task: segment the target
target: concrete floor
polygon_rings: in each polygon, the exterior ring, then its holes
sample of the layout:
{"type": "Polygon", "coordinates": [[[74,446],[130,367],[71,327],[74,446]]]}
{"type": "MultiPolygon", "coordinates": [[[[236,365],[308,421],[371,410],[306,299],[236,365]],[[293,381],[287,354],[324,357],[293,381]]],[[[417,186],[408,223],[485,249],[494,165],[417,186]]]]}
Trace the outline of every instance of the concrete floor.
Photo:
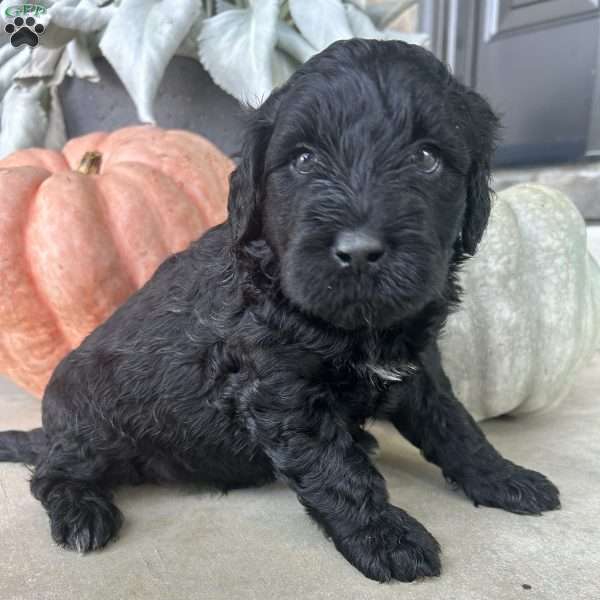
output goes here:
{"type": "MultiPolygon", "coordinates": [[[[408,584],[378,584],[365,578],[346,563],[306,516],[291,492],[281,485],[231,493],[225,497],[184,487],[166,488],[146,486],[118,491],[117,501],[127,520],[119,540],[102,552],[82,557],[54,546],[49,537],[47,519],[40,505],[29,494],[25,466],[0,464],[0,600],[151,600],[320,599],[368,600],[400,598],[408,600],[600,600],[600,501],[600,354],[582,374],[569,399],[553,412],[521,418],[504,418],[483,424],[494,444],[510,458],[546,473],[561,487],[563,510],[538,517],[523,517],[492,509],[472,507],[460,493],[451,491],[435,468],[425,463],[416,451],[385,426],[375,428],[383,450],[377,462],[388,482],[392,501],[423,521],[443,546],[443,576],[437,579],[408,584]]],[[[33,427],[39,423],[39,403],[7,382],[0,379],[0,429],[33,427]]]]}

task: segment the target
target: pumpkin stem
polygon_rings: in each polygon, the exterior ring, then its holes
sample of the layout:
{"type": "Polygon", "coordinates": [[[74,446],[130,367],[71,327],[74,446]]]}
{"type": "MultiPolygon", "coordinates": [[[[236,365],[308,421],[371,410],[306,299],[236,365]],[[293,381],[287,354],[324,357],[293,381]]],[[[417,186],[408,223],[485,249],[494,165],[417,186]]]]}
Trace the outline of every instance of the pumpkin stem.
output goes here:
{"type": "Polygon", "coordinates": [[[89,151],[84,154],[77,169],[77,172],[87,175],[91,175],[98,174],[100,170],[102,159],[102,153],[95,151],[89,151]]]}

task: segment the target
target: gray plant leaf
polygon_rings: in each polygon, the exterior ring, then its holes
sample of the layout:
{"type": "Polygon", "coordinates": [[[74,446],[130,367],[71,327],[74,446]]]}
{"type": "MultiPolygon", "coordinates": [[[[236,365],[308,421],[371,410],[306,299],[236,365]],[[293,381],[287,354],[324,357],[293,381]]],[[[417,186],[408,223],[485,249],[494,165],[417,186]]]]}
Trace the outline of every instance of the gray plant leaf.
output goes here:
{"type": "Polygon", "coordinates": [[[354,5],[360,9],[362,10],[366,10],[368,4],[367,0],[347,0],[348,3],[354,5]]]}
{"type": "Polygon", "coordinates": [[[201,8],[200,3],[194,0],[163,0],[151,2],[144,0],[123,0],[118,10],[117,17],[110,21],[100,41],[100,49],[115,70],[136,105],[139,119],[144,122],[154,123],[153,104],[159,85],[167,65],[189,31],[195,19],[199,16],[201,8]]]}
{"type": "Polygon", "coordinates": [[[345,8],[348,22],[354,36],[361,38],[374,39],[383,39],[384,35],[373,23],[369,17],[362,11],[352,4],[345,5],[345,8]]]}
{"type": "Polygon", "coordinates": [[[70,58],[68,53],[65,48],[61,54],[60,58],[58,62],[55,70],[53,74],[47,81],[48,84],[51,90],[61,85],[62,84],[71,64],[70,58]]]}
{"type": "Polygon", "coordinates": [[[98,82],[100,78],[99,74],[93,62],[85,36],[79,33],[66,47],[66,52],[69,60],[69,64],[67,73],[68,75],[84,79],[93,82],[98,82]]]}
{"type": "Polygon", "coordinates": [[[384,28],[392,21],[402,14],[406,10],[416,3],[419,0],[384,0],[384,1],[362,7],[374,23],[379,28],[384,28]]]}
{"type": "Polygon", "coordinates": [[[295,24],[303,36],[316,50],[320,51],[335,41],[341,39],[348,39],[353,37],[344,6],[340,0],[289,0],[290,11],[295,24]]]}
{"type": "Polygon", "coordinates": [[[201,15],[193,22],[189,31],[175,53],[179,56],[184,56],[198,61],[199,49],[198,40],[202,25],[205,15],[201,15]]]}
{"type": "Polygon", "coordinates": [[[242,102],[257,106],[270,92],[273,86],[272,67],[272,57],[276,41],[276,27],[278,15],[278,0],[256,0],[249,8],[228,10],[210,18],[204,20],[199,39],[199,58],[216,84],[242,102]]]}
{"type": "Polygon", "coordinates": [[[30,52],[29,59],[23,67],[13,76],[13,81],[29,82],[30,80],[41,79],[51,88],[61,85],[70,65],[70,60],[68,52],[63,48],[46,48],[41,46],[37,46],[30,52]]]}
{"type": "Polygon", "coordinates": [[[428,47],[430,42],[429,34],[418,32],[413,33],[407,32],[402,32],[391,29],[383,29],[384,39],[391,40],[397,40],[412,44],[428,47]]]}
{"type": "Polygon", "coordinates": [[[97,31],[105,27],[117,12],[116,6],[108,5],[101,8],[93,4],[86,2],[81,2],[76,6],[69,4],[58,3],[50,7],[48,11],[50,22],[62,28],[74,30],[81,32],[88,32],[97,31]]]}
{"type": "Polygon", "coordinates": [[[49,94],[48,124],[44,141],[44,147],[52,149],[59,150],[65,145],[67,139],[65,123],[60,98],[58,92],[58,86],[51,86],[49,94]]]}
{"type": "MultiPolygon", "coordinates": [[[[61,7],[69,7],[73,8],[82,3],[87,4],[86,0],[56,0],[44,3],[50,7],[48,8],[61,7]]],[[[99,6],[97,2],[91,3],[95,6],[99,6]]]]}
{"type": "Polygon", "coordinates": [[[300,63],[292,58],[285,52],[276,48],[273,53],[272,58],[272,76],[273,86],[277,87],[284,84],[298,67],[300,63]]]}
{"type": "Polygon", "coordinates": [[[0,157],[4,157],[16,150],[29,147],[43,147],[46,140],[46,135],[48,128],[48,116],[50,100],[50,93],[47,85],[41,78],[27,82],[16,82],[9,88],[4,96],[2,104],[0,141],[0,157]]]}
{"type": "Polygon", "coordinates": [[[379,30],[373,23],[367,14],[352,5],[346,5],[347,17],[353,32],[356,37],[371,39],[392,40],[398,40],[423,46],[428,44],[429,38],[427,34],[421,33],[413,33],[401,32],[391,29],[379,30]]]}
{"type": "Polygon", "coordinates": [[[7,62],[15,56],[19,51],[25,49],[22,47],[18,48],[13,46],[12,44],[7,42],[0,47],[0,66],[4,65],[7,62]]]}
{"type": "Polygon", "coordinates": [[[284,22],[278,21],[277,26],[277,46],[293,57],[302,64],[317,52],[298,32],[284,22]]]}
{"type": "Polygon", "coordinates": [[[30,52],[29,59],[23,67],[19,71],[15,73],[13,79],[16,81],[21,80],[25,80],[33,78],[51,78],[55,73],[58,64],[63,53],[63,48],[49,48],[41,46],[37,46],[30,52]]]}
{"type": "Polygon", "coordinates": [[[89,32],[98,30],[104,27],[114,12],[114,7],[110,6],[100,10],[96,5],[85,0],[60,0],[51,4],[46,14],[36,17],[45,27],[45,32],[40,38],[40,45],[51,48],[59,48],[64,46],[68,43],[81,31],[89,32]]]}
{"type": "Polygon", "coordinates": [[[62,48],[77,36],[77,31],[74,29],[68,29],[61,27],[55,23],[49,22],[46,26],[45,33],[40,38],[40,44],[38,45],[51,49],[62,48]]]}
{"type": "Polygon", "coordinates": [[[229,2],[225,0],[217,0],[216,3],[216,10],[217,14],[224,12],[229,10],[236,9],[236,5],[229,2]]]}
{"type": "Polygon", "coordinates": [[[0,49],[0,96],[1,98],[12,85],[14,76],[27,64],[30,59],[32,50],[29,48],[22,48],[18,51],[9,43],[0,49]],[[12,52],[5,47],[13,48],[16,52],[12,52]]]}

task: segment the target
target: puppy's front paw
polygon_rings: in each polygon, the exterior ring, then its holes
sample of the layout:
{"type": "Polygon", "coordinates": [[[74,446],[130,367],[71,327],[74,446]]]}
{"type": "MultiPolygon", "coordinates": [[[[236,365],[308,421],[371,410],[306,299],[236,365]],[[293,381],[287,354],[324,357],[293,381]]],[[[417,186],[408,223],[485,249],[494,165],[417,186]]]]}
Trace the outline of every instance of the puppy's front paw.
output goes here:
{"type": "Polygon", "coordinates": [[[347,560],[369,578],[382,582],[386,582],[392,579],[403,581],[412,581],[418,578],[439,575],[441,570],[439,545],[433,536],[417,521],[405,512],[390,505],[377,521],[370,525],[340,539],[333,538],[337,548],[347,560]]]}
{"type": "Polygon", "coordinates": [[[499,508],[519,514],[540,514],[545,511],[560,509],[559,491],[553,483],[540,473],[513,464],[507,461],[499,470],[489,472],[484,476],[474,477],[463,483],[463,487],[468,497],[472,499],[476,506],[481,505],[499,508]]]}

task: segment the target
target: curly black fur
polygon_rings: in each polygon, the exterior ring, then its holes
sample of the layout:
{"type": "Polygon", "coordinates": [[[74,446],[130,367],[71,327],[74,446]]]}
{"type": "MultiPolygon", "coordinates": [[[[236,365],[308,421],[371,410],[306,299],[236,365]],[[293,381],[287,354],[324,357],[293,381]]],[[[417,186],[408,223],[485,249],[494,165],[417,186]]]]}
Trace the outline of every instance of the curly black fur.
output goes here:
{"type": "Polygon", "coordinates": [[[84,552],[102,547],[117,534],[122,519],[110,496],[115,485],[148,481],[203,481],[225,489],[284,480],[346,558],[370,579],[406,581],[440,573],[439,545],[423,526],[389,502],[384,480],[368,456],[375,440],[362,427],[371,418],[387,418],[476,503],[523,513],[537,513],[559,507],[558,491],[543,475],[520,468],[498,455],[456,398],[442,369],[436,341],[450,310],[460,300],[456,276],[460,263],[476,250],[490,212],[489,168],[497,121],[485,100],[456,81],[431,53],[404,43],[355,40],[336,43],[303,66],[251,114],[239,165],[231,178],[229,220],[162,264],[152,279],[60,363],[46,389],[43,402],[43,432],[1,434],[1,459],[36,460],[30,488],[48,512],[55,542],[84,552]],[[367,236],[377,247],[362,263],[349,263],[336,244],[341,232],[367,236]],[[432,170],[420,150],[440,159],[432,170]]]}

